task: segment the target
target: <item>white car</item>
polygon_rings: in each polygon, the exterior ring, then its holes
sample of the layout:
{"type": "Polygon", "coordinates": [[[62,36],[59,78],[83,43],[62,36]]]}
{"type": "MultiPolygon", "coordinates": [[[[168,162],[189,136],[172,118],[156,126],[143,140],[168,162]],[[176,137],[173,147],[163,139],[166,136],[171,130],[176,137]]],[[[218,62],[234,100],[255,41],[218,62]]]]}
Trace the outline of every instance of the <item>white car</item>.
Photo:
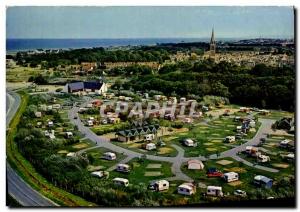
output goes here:
{"type": "Polygon", "coordinates": [[[241,190],[235,190],[234,193],[235,196],[239,196],[243,197],[247,196],[246,192],[241,190]]]}

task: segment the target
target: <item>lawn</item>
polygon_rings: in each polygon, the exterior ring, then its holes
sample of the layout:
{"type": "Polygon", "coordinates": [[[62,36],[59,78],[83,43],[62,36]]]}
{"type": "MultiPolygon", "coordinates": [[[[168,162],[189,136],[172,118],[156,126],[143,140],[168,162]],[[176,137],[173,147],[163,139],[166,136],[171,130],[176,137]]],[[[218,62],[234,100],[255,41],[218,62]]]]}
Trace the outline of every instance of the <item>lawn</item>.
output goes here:
{"type": "Polygon", "coordinates": [[[171,136],[165,136],[164,139],[169,140],[169,139],[174,143],[181,146],[185,151],[185,157],[192,157],[201,155],[202,156],[207,156],[218,152],[222,152],[232,148],[232,145],[238,145],[244,141],[236,141],[229,144],[222,142],[226,136],[231,136],[236,134],[235,130],[239,123],[234,121],[233,118],[223,117],[218,119],[210,121],[208,125],[204,124],[198,124],[193,126],[189,131],[181,133],[176,133],[171,136]],[[182,145],[181,142],[185,138],[189,138],[193,139],[198,142],[198,147],[187,147],[182,145]]]}
{"type": "MultiPolygon", "coordinates": [[[[165,143],[166,145],[162,147],[161,147],[157,145],[157,149],[155,150],[151,150],[149,151],[142,148],[142,144],[147,142],[142,141],[131,143],[125,143],[117,141],[112,141],[112,143],[121,147],[137,152],[144,154],[162,156],[171,157],[175,157],[178,153],[176,149],[171,146],[171,142],[167,141],[166,141],[163,139],[162,139],[165,143]]],[[[154,143],[156,143],[155,141],[154,143]]]]}
{"type": "Polygon", "coordinates": [[[128,179],[130,183],[136,184],[143,183],[147,185],[150,181],[158,179],[163,179],[168,177],[172,177],[173,175],[171,171],[171,164],[167,162],[155,161],[151,161],[151,160],[135,158],[128,162],[132,170],[128,173],[121,173],[116,171],[112,171],[110,174],[110,178],[112,179],[116,177],[120,177],[128,179]]]}
{"type": "Polygon", "coordinates": [[[91,160],[93,160],[91,164],[93,165],[91,166],[101,166],[101,169],[104,170],[109,168],[113,166],[122,160],[126,158],[126,155],[121,154],[117,153],[115,153],[117,158],[118,159],[110,161],[108,160],[102,159],[103,154],[106,152],[114,152],[110,150],[105,148],[99,147],[100,148],[93,149],[86,152],[88,156],[94,158],[91,160]]]}
{"type": "MultiPolygon", "coordinates": [[[[253,191],[258,188],[254,185],[252,183],[255,175],[263,175],[272,179],[276,181],[287,174],[280,172],[275,174],[270,172],[268,172],[250,167],[245,165],[240,162],[238,162],[231,158],[223,158],[221,159],[204,161],[204,166],[205,166],[203,170],[188,170],[186,164],[183,164],[181,168],[182,171],[194,179],[196,183],[202,183],[208,186],[210,185],[219,186],[223,187],[223,194],[228,192],[232,194],[234,190],[238,189],[245,190],[246,192],[251,190],[253,191]],[[208,178],[206,175],[207,168],[215,167],[216,168],[224,173],[232,171],[239,173],[240,179],[238,183],[232,183],[228,184],[221,178],[208,178]],[[232,163],[225,165],[218,164],[222,160],[231,161],[232,163]]],[[[203,191],[206,189],[202,189],[203,191]]],[[[289,173],[292,174],[292,172],[289,173]]]]}

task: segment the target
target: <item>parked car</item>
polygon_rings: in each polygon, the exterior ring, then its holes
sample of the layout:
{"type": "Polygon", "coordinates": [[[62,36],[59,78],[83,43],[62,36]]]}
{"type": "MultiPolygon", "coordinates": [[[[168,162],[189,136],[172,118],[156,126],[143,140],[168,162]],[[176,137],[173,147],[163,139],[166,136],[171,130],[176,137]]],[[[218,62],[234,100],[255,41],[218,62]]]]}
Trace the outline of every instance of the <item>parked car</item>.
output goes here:
{"type": "Polygon", "coordinates": [[[207,177],[223,177],[223,173],[215,168],[209,168],[207,171],[207,177]]]}
{"type": "Polygon", "coordinates": [[[245,191],[241,190],[235,190],[234,193],[235,197],[236,196],[246,197],[247,195],[245,191]]]}

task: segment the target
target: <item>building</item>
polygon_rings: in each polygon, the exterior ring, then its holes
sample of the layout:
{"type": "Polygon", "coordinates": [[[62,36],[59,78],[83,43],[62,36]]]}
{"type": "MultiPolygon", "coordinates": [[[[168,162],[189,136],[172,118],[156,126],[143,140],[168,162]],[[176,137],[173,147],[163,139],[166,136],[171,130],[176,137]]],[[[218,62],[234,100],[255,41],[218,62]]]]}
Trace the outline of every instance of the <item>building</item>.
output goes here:
{"type": "Polygon", "coordinates": [[[80,82],[75,82],[66,84],[63,90],[64,92],[69,93],[86,92],[94,92],[98,94],[102,94],[106,92],[107,92],[107,86],[105,82],[101,81],[86,81],[88,82],[78,81],[80,82]]]}
{"type": "Polygon", "coordinates": [[[214,36],[214,29],[212,29],[212,33],[210,43],[210,50],[209,50],[211,58],[212,57],[214,57],[216,52],[216,42],[214,36]]]}
{"type": "Polygon", "coordinates": [[[129,129],[127,130],[122,130],[117,132],[116,135],[118,139],[118,141],[125,142],[133,142],[138,141],[144,139],[144,136],[150,134],[156,134],[159,128],[159,125],[148,125],[142,127],[129,129]]]}

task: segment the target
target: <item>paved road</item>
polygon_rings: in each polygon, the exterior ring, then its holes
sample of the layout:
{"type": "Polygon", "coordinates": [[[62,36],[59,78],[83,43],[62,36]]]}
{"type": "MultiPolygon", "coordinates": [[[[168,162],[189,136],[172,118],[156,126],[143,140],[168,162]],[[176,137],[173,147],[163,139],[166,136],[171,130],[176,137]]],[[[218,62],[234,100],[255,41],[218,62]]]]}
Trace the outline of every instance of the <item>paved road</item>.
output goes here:
{"type": "MultiPolygon", "coordinates": [[[[262,123],[260,128],[254,137],[243,144],[235,147],[227,151],[222,152],[218,158],[216,154],[209,156],[209,159],[217,159],[221,158],[230,157],[247,165],[255,168],[271,172],[278,172],[278,170],[258,165],[255,165],[237,156],[237,152],[238,153],[245,150],[246,146],[256,145],[260,142],[260,138],[266,138],[267,134],[271,131],[271,126],[274,121],[275,120],[263,119],[258,120],[262,123]]],[[[124,154],[131,158],[140,157],[142,154],[118,146],[113,144],[106,138],[102,136],[98,136],[82,123],[80,119],[72,119],[78,111],[78,108],[73,108],[69,111],[68,116],[72,123],[78,126],[79,131],[83,133],[88,138],[93,141],[95,141],[97,146],[104,147],[116,152],[124,154]]],[[[206,160],[206,158],[202,157],[184,157],[184,150],[180,147],[176,145],[172,146],[178,151],[178,155],[175,157],[166,157],[150,155],[147,155],[147,159],[158,161],[164,161],[172,163],[172,172],[175,176],[168,179],[179,179],[187,181],[191,181],[191,178],[186,175],[182,172],[180,168],[183,162],[186,162],[191,159],[206,160]]],[[[252,118],[254,114],[250,114],[248,118],[252,118]]],[[[87,150],[81,150],[83,152],[87,150]]],[[[91,148],[96,148],[95,146],[91,148]]]]}
{"type": "MultiPolygon", "coordinates": [[[[71,122],[78,127],[78,130],[85,135],[85,137],[93,141],[94,141],[97,146],[95,147],[88,148],[83,150],[81,150],[76,154],[81,154],[84,152],[94,148],[103,147],[111,150],[115,152],[127,155],[129,159],[130,158],[140,157],[144,154],[133,151],[129,150],[111,143],[109,139],[102,136],[97,136],[96,134],[83,124],[80,118],[74,119],[74,117],[78,111],[79,108],[75,107],[69,111],[68,116],[71,122]]],[[[191,181],[191,178],[190,178],[183,173],[180,168],[181,164],[185,161],[187,161],[187,159],[183,157],[184,155],[184,150],[176,145],[172,146],[177,149],[178,153],[179,154],[175,157],[166,157],[151,155],[146,155],[147,159],[155,161],[162,161],[172,163],[172,171],[175,176],[176,174],[177,179],[185,180],[187,181],[191,181]]]]}
{"type": "MultiPolygon", "coordinates": [[[[23,206],[33,206],[37,207],[48,206],[48,207],[53,206],[58,206],[58,205],[47,198],[40,194],[32,188],[12,169],[8,163],[6,165],[6,174],[7,190],[10,195],[18,202],[23,206]]],[[[11,92],[7,92],[7,113],[6,122],[7,120],[6,126],[8,126],[15,113],[16,113],[18,108],[20,104],[20,96],[15,93],[11,92]]]]}

